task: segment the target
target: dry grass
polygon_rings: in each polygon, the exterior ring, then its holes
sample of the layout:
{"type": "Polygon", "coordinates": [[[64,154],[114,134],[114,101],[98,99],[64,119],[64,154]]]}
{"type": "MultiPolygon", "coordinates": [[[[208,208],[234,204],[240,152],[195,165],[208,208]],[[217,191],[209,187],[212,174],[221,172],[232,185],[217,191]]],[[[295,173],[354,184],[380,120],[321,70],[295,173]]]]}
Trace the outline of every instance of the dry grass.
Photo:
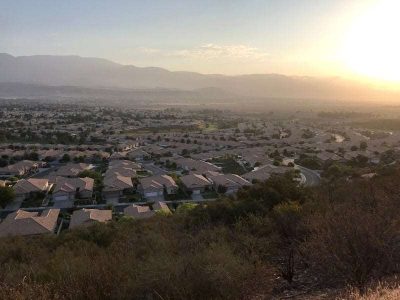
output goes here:
{"type": "Polygon", "coordinates": [[[399,278],[395,277],[384,283],[380,283],[367,289],[363,294],[357,289],[353,289],[348,292],[346,297],[339,298],[339,299],[362,300],[395,300],[400,299],[400,286],[397,279],[399,278]]]}

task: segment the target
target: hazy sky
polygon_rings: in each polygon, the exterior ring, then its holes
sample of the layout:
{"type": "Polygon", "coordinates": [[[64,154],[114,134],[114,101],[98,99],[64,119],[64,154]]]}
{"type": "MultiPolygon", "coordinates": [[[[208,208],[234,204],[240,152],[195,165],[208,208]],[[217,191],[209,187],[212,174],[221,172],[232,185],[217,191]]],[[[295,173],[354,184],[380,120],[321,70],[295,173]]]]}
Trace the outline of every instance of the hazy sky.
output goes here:
{"type": "Polygon", "coordinates": [[[355,21],[380,1],[376,0],[170,0],[149,1],[101,0],[0,0],[0,51],[16,55],[49,54],[61,55],[70,54],[107,58],[120,63],[141,66],[159,66],[174,70],[185,70],[212,73],[240,74],[247,73],[276,73],[306,75],[345,75],[349,66],[343,63],[341,53],[347,34],[355,21]]]}

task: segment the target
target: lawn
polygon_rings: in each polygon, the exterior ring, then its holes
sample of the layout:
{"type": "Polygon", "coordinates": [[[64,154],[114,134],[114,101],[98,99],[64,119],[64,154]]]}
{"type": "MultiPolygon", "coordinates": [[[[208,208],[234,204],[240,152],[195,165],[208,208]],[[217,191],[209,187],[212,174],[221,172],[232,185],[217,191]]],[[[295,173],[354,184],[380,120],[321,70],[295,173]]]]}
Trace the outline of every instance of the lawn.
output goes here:
{"type": "Polygon", "coordinates": [[[219,197],[219,195],[214,191],[207,191],[202,194],[202,195],[204,199],[214,199],[219,197]]]}
{"type": "Polygon", "coordinates": [[[211,123],[206,123],[206,124],[201,126],[202,131],[206,133],[211,132],[218,130],[218,128],[217,124],[211,123]]]}
{"type": "Polygon", "coordinates": [[[143,177],[147,177],[152,175],[153,174],[146,170],[139,170],[135,172],[137,173],[135,174],[137,174],[139,178],[143,177]]]}
{"type": "Polygon", "coordinates": [[[125,195],[125,199],[121,202],[138,202],[143,201],[143,199],[141,195],[136,193],[135,194],[125,195]]]}

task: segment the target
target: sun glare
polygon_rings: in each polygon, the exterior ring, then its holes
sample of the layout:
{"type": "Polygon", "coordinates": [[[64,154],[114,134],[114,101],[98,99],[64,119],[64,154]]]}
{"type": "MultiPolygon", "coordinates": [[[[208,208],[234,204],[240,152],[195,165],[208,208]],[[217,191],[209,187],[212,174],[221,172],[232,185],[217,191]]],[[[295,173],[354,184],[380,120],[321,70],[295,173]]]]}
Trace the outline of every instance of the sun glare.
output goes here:
{"type": "Polygon", "coordinates": [[[342,51],[342,56],[345,63],[351,70],[359,75],[370,77],[376,79],[394,81],[400,81],[400,0],[385,0],[381,1],[377,1],[370,10],[356,18],[353,24],[347,33],[342,51]]]}

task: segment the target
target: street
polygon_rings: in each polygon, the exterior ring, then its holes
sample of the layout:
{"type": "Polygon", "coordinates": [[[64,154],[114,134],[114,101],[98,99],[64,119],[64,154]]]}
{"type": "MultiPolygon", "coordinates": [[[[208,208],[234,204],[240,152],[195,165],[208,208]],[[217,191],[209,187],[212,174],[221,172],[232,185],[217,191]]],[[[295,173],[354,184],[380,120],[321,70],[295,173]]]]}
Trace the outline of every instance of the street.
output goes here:
{"type": "Polygon", "coordinates": [[[308,186],[315,186],[319,184],[321,180],[319,173],[313,170],[297,165],[298,168],[305,177],[306,179],[305,185],[308,186]]]}

